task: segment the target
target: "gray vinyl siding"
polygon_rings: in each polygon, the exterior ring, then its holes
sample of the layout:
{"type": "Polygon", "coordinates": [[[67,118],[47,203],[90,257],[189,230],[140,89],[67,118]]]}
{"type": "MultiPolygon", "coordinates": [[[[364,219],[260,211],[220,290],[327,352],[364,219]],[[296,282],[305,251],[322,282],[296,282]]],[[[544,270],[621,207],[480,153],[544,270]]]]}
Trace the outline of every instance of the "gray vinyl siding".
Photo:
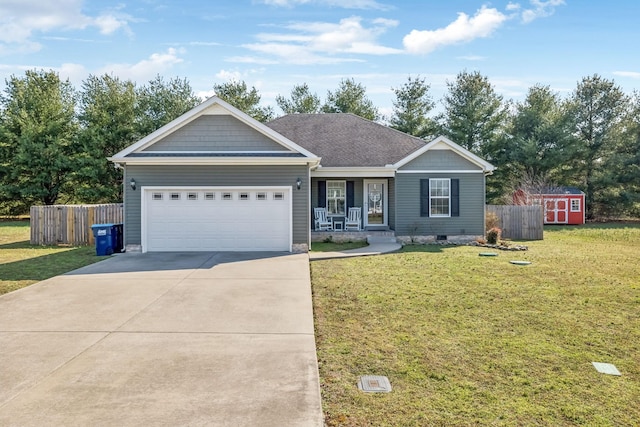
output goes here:
{"type": "Polygon", "coordinates": [[[485,183],[484,173],[468,173],[454,174],[432,173],[405,173],[396,175],[395,185],[396,195],[396,210],[395,227],[396,235],[402,236],[421,235],[429,236],[438,235],[484,235],[485,183]],[[421,217],[420,212],[420,180],[430,178],[446,178],[459,179],[460,217],[443,218],[421,217]]]}
{"type": "Polygon", "coordinates": [[[165,151],[227,151],[231,152],[244,151],[288,151],[285,147],[231,116],[221,115],[204,115],[183,126],[145,149],[144,152],[165,151]]]}
{"type": "Polygon", "coordinates": [[[136,182],[137,190],[132,190],[129,185],[125,185],[125,223],[124,228],[126,245],[141,245],[141,200],[142,194],[141,187],[146,186],[288,186],[292,187],[293,244],[304,243],[308,244],[309,220],[308,212],[310,211],[308,194],[305,190],[308,186],[308,167],[303,165],[279,166],[206,166],[202,165],[182,166],[134,166],[130,165],[125,167],[125,184],[133,178],[136,182]],[[301,190],[296,190],[296,181],[299,177],[302,182],[301,190]]]}
{"type": "Polygon", "coordinates": [[[455,152],[451,150],[429,150],[420,156],[400,168],[399,170],[430,171],[454,171],[465,170],[465,171],[482,170],[479,166],[472,163],[455,152]]]}

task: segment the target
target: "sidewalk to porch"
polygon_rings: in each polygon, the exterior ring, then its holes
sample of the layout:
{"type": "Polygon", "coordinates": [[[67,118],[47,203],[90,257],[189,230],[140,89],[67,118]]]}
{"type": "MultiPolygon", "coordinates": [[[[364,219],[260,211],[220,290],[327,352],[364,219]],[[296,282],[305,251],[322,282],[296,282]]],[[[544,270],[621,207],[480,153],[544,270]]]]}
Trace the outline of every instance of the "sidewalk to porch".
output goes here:
{"type": "MultiPolygon", "coordinates": [[[[386,253],[394,252],[402,248],[402,244],[398,243],[396,240],[393,232],[385,231],[387,232],[375,232],[379,235],[371,235],[364,237],[368,243],[368,246],[360,248],[348,250],[331,252],[310,252],[309,257],[311,261],[317,260],[349,257],[362,256],[378,255],[386,253]]],[[[357,232],[363,234],[372,234],[372,232],[357,232]]],[[[329,234],[331,232],[325,232],[325,234],[329,234]]]]}

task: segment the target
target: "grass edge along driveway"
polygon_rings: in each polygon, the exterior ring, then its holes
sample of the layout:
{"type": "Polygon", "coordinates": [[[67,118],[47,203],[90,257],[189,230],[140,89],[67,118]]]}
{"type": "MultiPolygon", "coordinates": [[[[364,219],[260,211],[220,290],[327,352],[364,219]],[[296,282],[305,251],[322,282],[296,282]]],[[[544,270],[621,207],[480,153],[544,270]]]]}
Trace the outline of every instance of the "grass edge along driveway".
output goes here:
{"type": "Polygon", "coordinates": [[[640,226],[616,224],[546,228],[544,241],[528,242],[529,252],[500,252],[498,257],[479,257],[482,249],[473,247],[407,246],[400,253],[371,257],[315,261],[311,264],[317,344],[325,416],[329,426],[518,425],[636,425],[640,419],[640,282],[640,226]],[[388,394],[364,394],[355,387],[360,375],[388,375],[394,390],[388,394]],[[591,366],[592,361],[613,363],[623,374],[619,377],[600,374],[591,366]],[[512,259],[532,261],[528,267],[509,264],[512,259]]]}
{"type": "Polygon", "coordinates": [[[22,288],[57,275],[62,274],[99,261],[106,258],[96,256],[94,247],[85,246],[79,247],[36,246],[29,243],[30,235],[29,220],[18,220],[16,221],[0,221],[0,295],[22,288]]]}

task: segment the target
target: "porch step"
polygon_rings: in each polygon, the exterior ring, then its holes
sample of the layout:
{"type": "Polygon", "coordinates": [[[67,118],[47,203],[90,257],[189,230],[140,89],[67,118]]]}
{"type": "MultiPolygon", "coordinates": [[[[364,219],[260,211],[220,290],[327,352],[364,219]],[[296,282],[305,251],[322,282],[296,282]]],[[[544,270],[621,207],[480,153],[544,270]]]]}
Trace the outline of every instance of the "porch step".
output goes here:
{"type": "Polygon", "coordinates": [[[367,243],[369,244],[390,243],[396,243],[396,237],[394,236],[367,236],[367,243]]]}

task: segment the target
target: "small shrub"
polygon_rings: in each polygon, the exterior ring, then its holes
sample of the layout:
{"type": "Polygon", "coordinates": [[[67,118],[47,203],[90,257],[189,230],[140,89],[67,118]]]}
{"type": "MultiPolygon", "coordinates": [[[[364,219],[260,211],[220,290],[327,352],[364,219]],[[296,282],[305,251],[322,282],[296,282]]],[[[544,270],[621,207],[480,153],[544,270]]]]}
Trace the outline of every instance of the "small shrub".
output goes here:
{"type": "Polygon", "coordinates": [[[330,235],[324,239],[323,242],[324,243],[333,243],[333,239],[332,235],[330,235]]]}
{"type": "Polygon", "coordinates": [[[500,239],[501,233],[501,229],[497,227],[493,227],[487,231],[487,243],[495,245],[500,239]]]}
{"type": "Polygon", "coordinates": [[[485,218],[485,230],[490,230],[494,228],[500,228],[501,224],[500,223],[500,219],[496,213],[492,212],[487,212],[485,218]]]}

